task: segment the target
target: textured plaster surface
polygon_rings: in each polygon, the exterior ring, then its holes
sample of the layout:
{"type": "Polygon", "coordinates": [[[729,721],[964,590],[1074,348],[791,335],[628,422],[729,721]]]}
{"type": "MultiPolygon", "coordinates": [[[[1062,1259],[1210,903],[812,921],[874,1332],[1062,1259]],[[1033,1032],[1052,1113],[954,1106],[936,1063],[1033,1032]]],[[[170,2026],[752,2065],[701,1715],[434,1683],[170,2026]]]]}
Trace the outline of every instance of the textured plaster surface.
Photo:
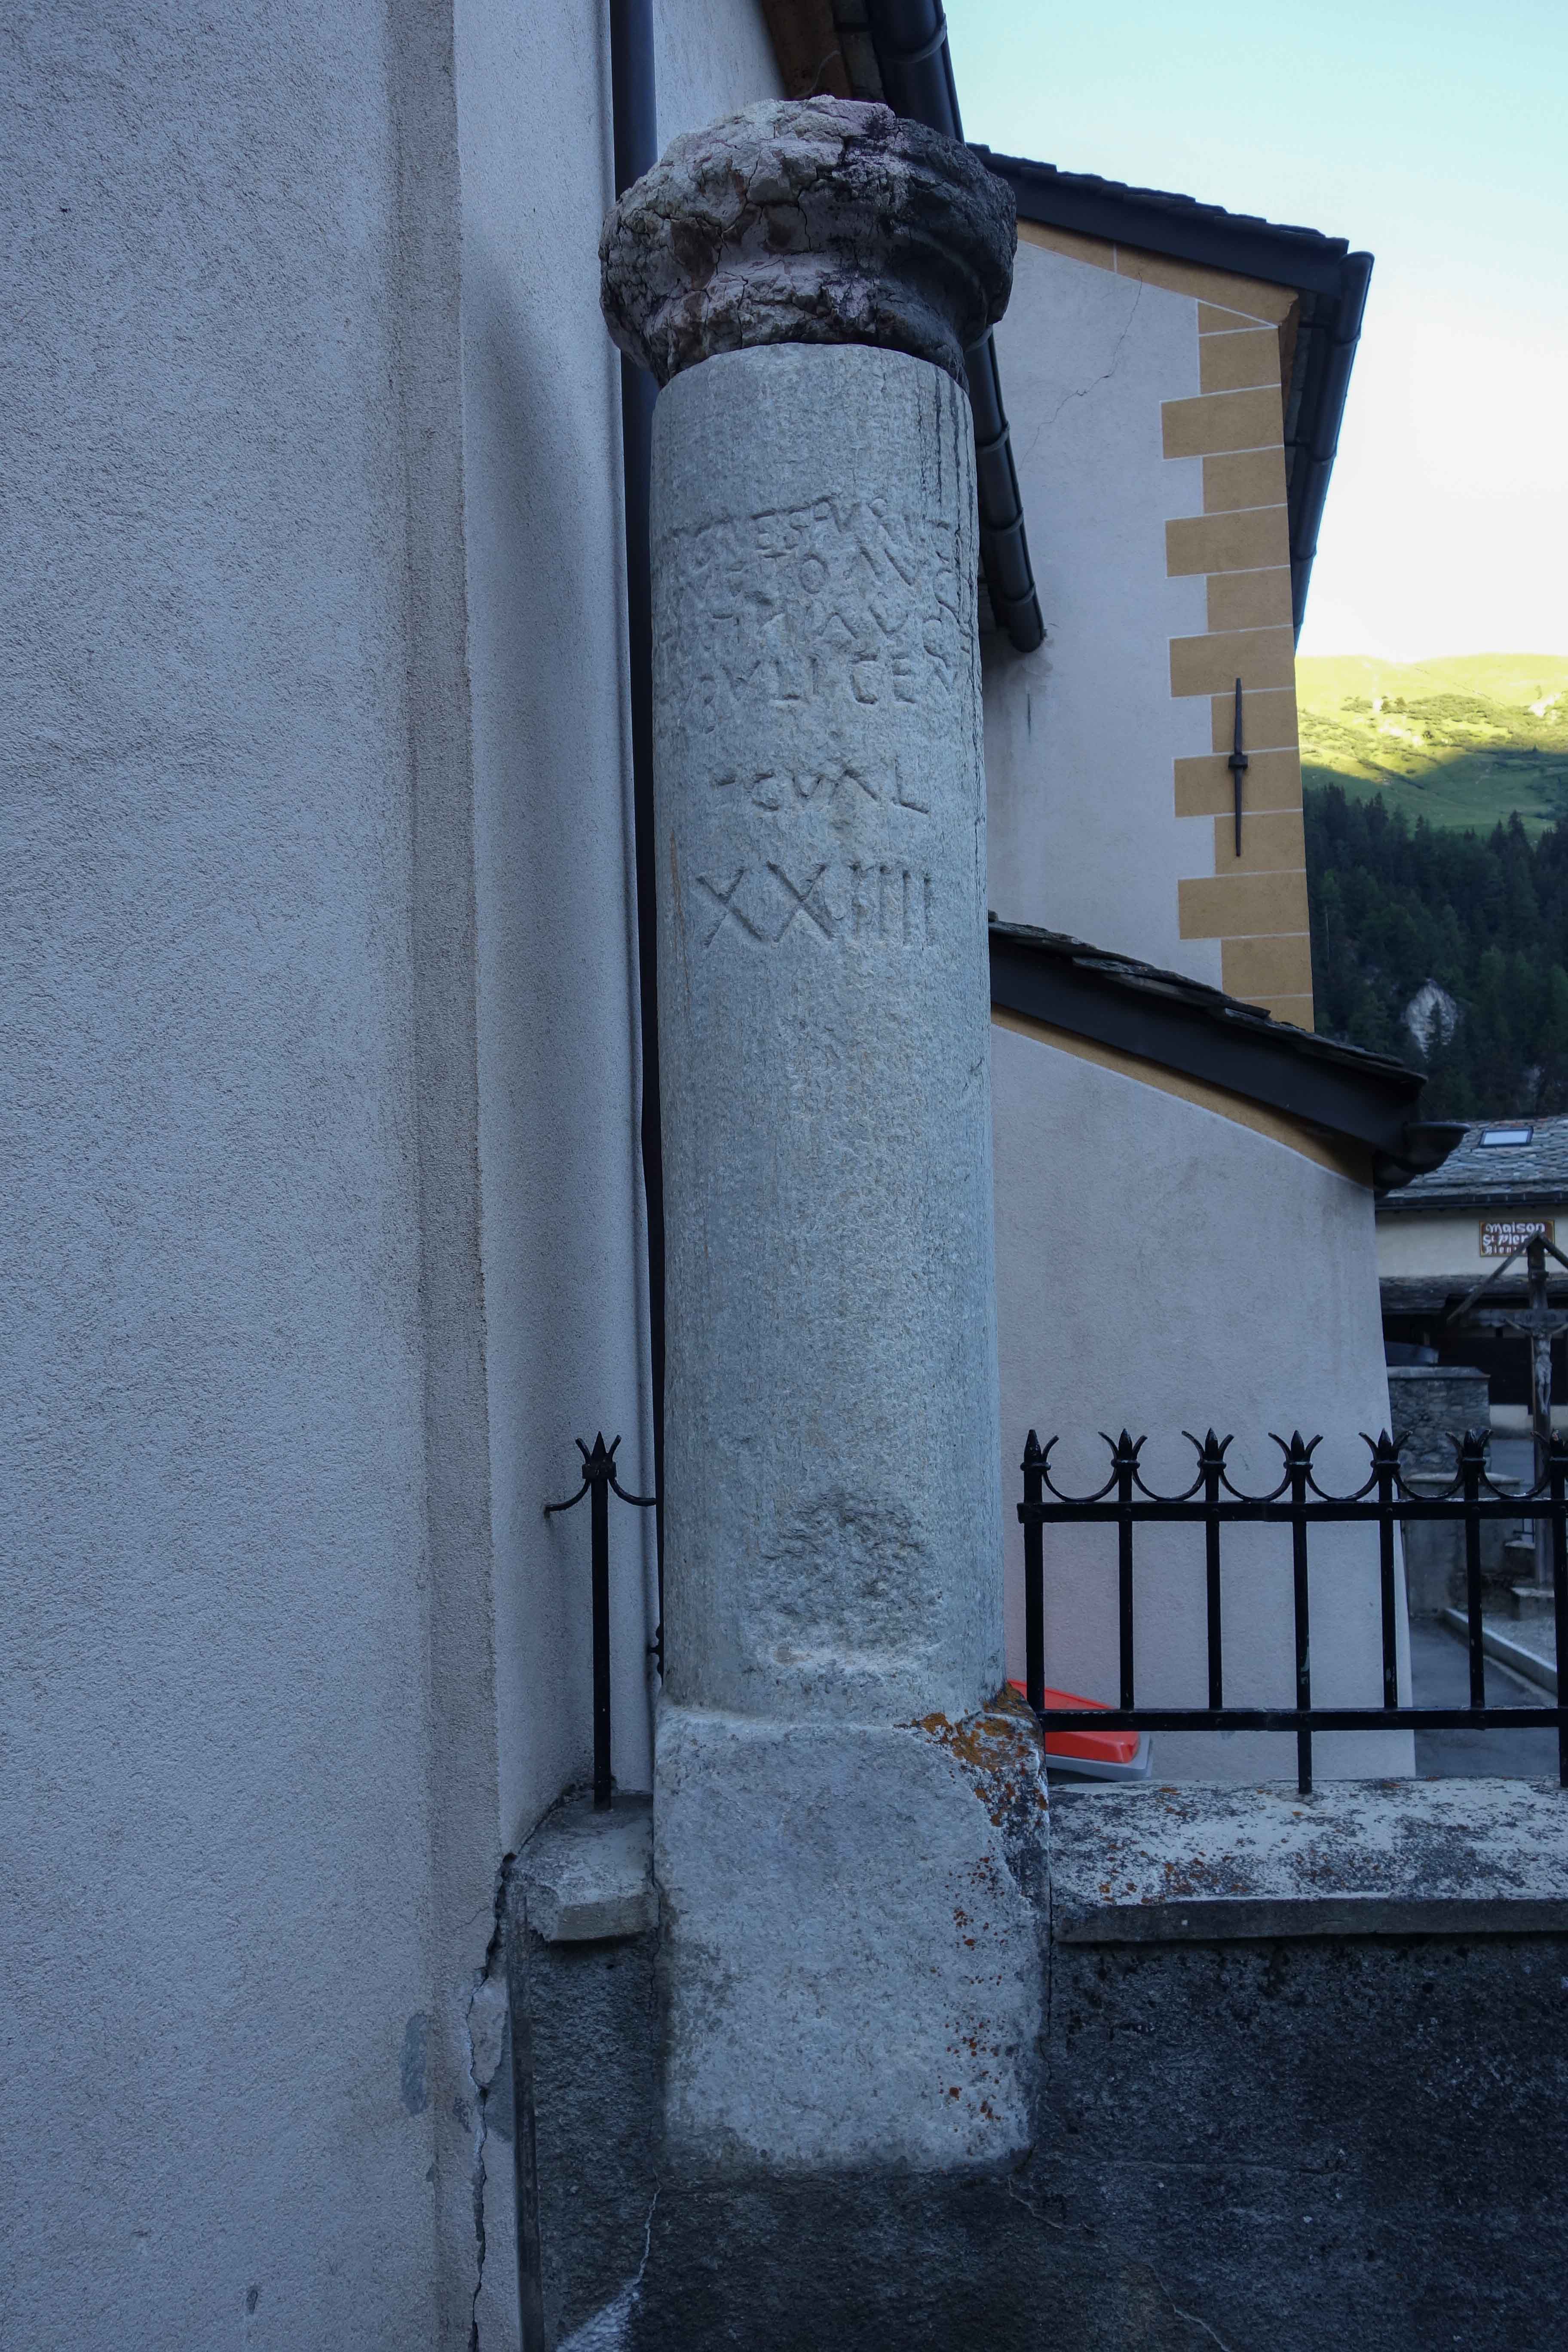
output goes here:
{"type": "MultiPolygon", "coordinates": [[[[474,738],[480,1145],[498,1617],[497,1674],[502,1836],[515,1846],[562,1789],[591,1769],[591,1625],[584,1600],[587,1513],[543,1521],[540,1507],[575,1486],[575,1436],[621,1433],[624,1485],[654,1491],[639,1139],[630,755],[626,707],[619,367],[599,315],[597,235],[613,194],[607,17],[581,0],[540,17],[487,0],[457,10],[456,68],[463,203],[462,300],[466,569],[474,738]]],[[[753,0],[663,0],[655,9],[656,85],[662,133],[671,136],[774,89],[764,24],[753,0]]],[[[658,1609],[652,1518],[614,1507],[610,1554],[615,1771],[623,1789],[652,1785],[650,1643],[658,1609]]]]}
{"type": "Polygon", "coordinates": [[[464,2015],[486,1944],[497,1853],[471,978],[472,873],[462,640],[456,127],[439,17],[395,6],[107,10],[67,4],[8,16],[10,331],[4,352],[11,550],[5,570],[5,1060],[28,1150],[5,1183],[7,1896],[6,2263],[0,2336],[36,2352],[68,2347],[466,2343],[475,2265],[464,2015]]]}
{"type": "Polygon", "coordinates": [[[1037,1737],[1024,1711],[1005,1706],[957,1725],[939,1717],[904,1727],[773,1723],[662,1706],[659,1711],[655,1860],[664,1915],[666,2126],[672,2165],[828,2170],[858,2166],[957,2167],[1017,2158],[1034,2137],[1043,1988],[1042,1923],[1047,1805],[1037,1737]]]}
{"type": "MultiPolygon", "coordinates": [[[[1268,1433],[1325,1435],[1317,1458],[1324,1485],[1343,1491],[1363,1482],[1368,1456],[1359,1432],[1378,1433],[1389,1421],[1370,1195],[1366,1189],[1212,1111],[995,1024],[992,1045],[1009,1673],[1024,1674],[1022,1532],[1016,1515],[1025,1435],[1060,1433],[1052,1473],[1068,1494],[1100,1486],[1110,1457],[1100,1432],[1147,1434],[1143,1473],[1156,1490],[1175,1493],[1191,1483],[1194,1451],[1182,1432],[1235,1433],[1228,1459],[1238,1486],[1256,1493],[1278,1483],[1280,1455],[1268,1433]]],[[[1136,1697],[1148,1705],[1207,1705],[1204,1554],[1201,1530],[1149,1527],[1136,1531],[1134,1588],[1136,1697]]],[[[1222,1550],[1225,1699],[1234,1705],[1293,1705],[1291,1570],[1288,1529],[1227,1527],[1222,1550]]],[[[1376,1530],[1321,1527],[1310,1535],[1310,1661],[1315,1700],[1376,1706],[1382,1698],[1376,1530]]],[[[1046,1531],[1047,1681],[1110,1703],[1119,1696],[1115,1529],[1064,1526],[1046,1531]]],[[[1295,1773],[1290,1735],[1153,1734],[1153,1771],[1161,1779],[1255,1781],[1295,1773]]],[[[1410,1771],[1408,1731],[1317,1736],[1314,1770],[1324,1780],[1410,1771]]],[[[1407,1636],[1400,1606],[1400,1688],[1407,1691],[1407,1636]]]]}
{"type": "Polygon", "coordinates": [[[616,342],[663,383],[718,352],[773,343],[868,343],[934,362],[962,384],[964,352],[1001,314],[1007,298],[1016,234],[1012,193],[960,145],[880,106],[822,99],[763,101],[674,142],[658,164],[618,201],[601,238],[605,314],[616,342]]]}
{"type": "MultiPolygon", "coordinates": [[[[575,1],[525,21],[492,0],[206,12],[146,0],[116,11],[66,3],[11,11],[5,37],[15,130],[4,196],[14,325],[0,358],[11,488],[5,595],[5,1063],[29,1150],[5,1187],[7,1775],[5,1948],[15,2044],[3,2100],[8,2247],[0,2337],[37,2352],[89,2345],[408,2347],[516,2340],[509,2158],[497,2168],[496,1886],[501,1856],[587,1759],[586,1519],[543,1524],[539,1505],[571,1486],[574,1434],[620,1426],[629,1485],[649,1484],[640,1275],[616,363],[598,317],[597,235],[611,192],[604,12],[575,1]]],[[[668,130],[769,92],[755,7],[669,0],[658,23],[668,130]]],[[[614,1534],[616,1771],[648,1785],[649,1537],[632,1516],[614,1534]]]]}
{"type": "MultiPolygon", "coordinates": [[[[597,231],[611,194],[607,33],[603,11],[578,3],[535,16],[491,0],[457,12],[456,69],[463,199],[461,408],[467,599],[474,736],[477,1012],[489,1423],[492,1431],[501,1836],[513,1849],[564,1787],[591,1770],[592,1713],[587,1509],[545,1521],[541,1507],[577,1486],[575,1437],[619,1433],[625,1486],[653,1491],[635,1032],[635,959],[629,754],[625,729],[619,371],[597,315],[597,231]]],[[[648,1644],[657,1617],[650,1516],[611,1506],[614,1767],[623,1788],[651,1786],[648,1644]]]]}
{"type": "Polygon", "coordinates": [[[976,651],[972,431],[966,399],[939,369],[900,353],[858,348],[780,347],[719,356],[675,379],[658,399],[654,439],[655,713],[660,906],[660,1025],[668,1258],[668,1431],[665,1499],[669,1693],[684,1704],[866,1720],[973,1713],[1002,1682],[982,769],[976,651]]]}
{"type": "Polygon", "coordinates": [[[1023,244],[1016,258],[1013,297],[996,339],[1047,643],[1021,656],[998,635],[984,639],[990,857],[988,904],[1005,919],[1044,925],[1219,985],[1219,943],[1179,938],[1178,879],[1214,873],[1213,819],[1175,816],[1173,759],[1210,752],[1208,698],[1171,697],[1168,640],[1207,629],[1205,579],[1166,577],[1165,520],[1203,512],[1202,461],[1163,457],[1160,403],[1199,393],[1195,299],[1023,244]]]}
{"type": "Polygon", "coordinates": [[[681,133],[695,131],[746,105],[784,95],[761,0],[656,0],[653,11],[655,91],[661,146],[681,133]]]}
{"type": "Polygon", "coordinates": [[[1483,1224],[1520,1213],[1506,1207],[1488,1213],[1479,1210],[1399,1209],[1380,1218],[1378,1227],[1379,1274],[1392,1277],[1411,1278],[1448,1276],[1461,1278],[1468,1288],[1496,1270],[1499,1260],[1483,1258],[1480,1246],[1483,1224]]]}
{"type": "Polygon", "coordinates": [[[1285,1784],[1252,1788],[1155,1786],[1067,1795],[1056,1809],[1051,1881],[1053,1933],[1058,1941],[1078,1943],[1466,1932],[1568,1931],[1568,1801],[1555,1784],[1458,1779],[1422,1783],[1411,1780],[1342,1782],[1304,1799],[1285,1784]]]}
{"type": "MultiPolygon", "coordinates": [[[[539,1507],[575,1486],[575,1436],[621,1433],[624,1485],[654,1491],[638,1116],[631,782],[626,705],[619,367],[599,315],[597,235],[613,194],[607,16],[584,0],[539,15],[469,0],[457,11],[456,66],[463,204],[462,303],[466,554],[474,738],[480,1133],[498,1621],[497,1671],[502,1837],[512,1846],[592,1759],[590,1621],[584,1601],[587,1513],[543,1521],[539,1507]]],[[[660,0],[654,12],[656,86],[662,135],[672,136],[776,89],[764,26],[755,0],[660,0]]],[[[658,1618],[652,1518],[612,1507],[611,1591],[615,1772],[623,1790],[652,1785],[650,1639],[658,1618]]]]}

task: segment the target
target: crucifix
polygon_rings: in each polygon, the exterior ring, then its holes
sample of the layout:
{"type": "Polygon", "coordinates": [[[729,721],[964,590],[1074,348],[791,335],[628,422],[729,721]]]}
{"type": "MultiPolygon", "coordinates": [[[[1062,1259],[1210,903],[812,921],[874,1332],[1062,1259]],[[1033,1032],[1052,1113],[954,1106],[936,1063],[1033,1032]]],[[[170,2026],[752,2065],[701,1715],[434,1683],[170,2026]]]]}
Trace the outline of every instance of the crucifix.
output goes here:
{"type": "MultiPolygon", "coordinates": [[[[1534,1484],[1541,1486],[1546,1476],[1551,1435],[1552,1340],[1568,1330],[1568,1311],[1548,1307],[1546,1261],[1548,1254],[1568,1270],[1568,1258],[1541,1234],[1535,1234],[1505,1259],[1444,1319],[1449,1325],[1479,1330],[1520,1333],[1531,1343],[1531,1409],[1534,1459],[1534,1484]],[[1527,1261],[1528,1297],[1525,1307],[1476,1307],[1479,1299],[1522,1256],[1527,1261]]],[[[1533,1582],[1517,1590],[1521,1600],[1536,1600],[1552,1592],[1551,1529],[1543,1517],[1535,1522],[1533,1582]]]]}

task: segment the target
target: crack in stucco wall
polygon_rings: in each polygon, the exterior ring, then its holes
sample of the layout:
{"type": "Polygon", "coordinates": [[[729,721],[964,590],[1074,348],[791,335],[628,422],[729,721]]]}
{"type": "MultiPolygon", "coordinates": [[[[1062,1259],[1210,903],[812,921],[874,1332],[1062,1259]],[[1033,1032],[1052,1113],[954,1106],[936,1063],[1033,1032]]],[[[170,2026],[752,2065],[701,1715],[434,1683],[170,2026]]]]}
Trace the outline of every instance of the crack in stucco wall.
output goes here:
{"type": "Polygon", "coordinates": [[[1123,348],[1136,319],[1143,289],[1143,281],[1138,280],[1133,301],[1112,348],[1107,368],[1084,385],[1063,394],[1051,414],[1037,429],[1024,456],[1025,463],[1030,457],[1043,435],[1050,430],[1069,403],[1087,397],[1102,384],[1109,383],[1116,372],[1123,348]]]}
{"type": "Polygon", "coordinates": [[[471,2134],[470,2173],[476,2248],[476,2262],[470,2318],[469,2352],[480,2352],[479,2306],[487,2254],[486,2196],[489,2103],[506,2046],[508,1990],[505,1958],[505,1927],[510,1894],[510,1880],[516,1855],[508,1853],[498,1870],[493,1898],[491,1932],[481,1967],[475,1973],[464,2017],[465,2060],[472,2096],[467,2109],[471,2134]]]}

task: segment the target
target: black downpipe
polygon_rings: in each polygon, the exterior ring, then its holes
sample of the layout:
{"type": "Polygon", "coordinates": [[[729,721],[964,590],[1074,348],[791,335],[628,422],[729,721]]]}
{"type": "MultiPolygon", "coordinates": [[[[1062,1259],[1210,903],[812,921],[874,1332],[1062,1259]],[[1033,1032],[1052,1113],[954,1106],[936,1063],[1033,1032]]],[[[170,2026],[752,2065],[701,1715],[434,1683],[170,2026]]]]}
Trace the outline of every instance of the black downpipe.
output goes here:
{"type": "Polygon", "coordinates": [[[887,103],[900,116],[918,121],[962,142],[963,134],[941,0],[868,0],[868,19],[887,103]]]}
{"type": "MultiPolygon", "coordinates": [[[[1028,551],[1019,486],[1002,395],[993,336],[989,333],[965,355],[973,424],[981,556],[994,613],[1017,651],[1031,652],[1043,642],[1045,631],[1028,551]]],[[[867,16],[886,101],[894,111],[962,142],[963,128],[941,0],[868,0],[867,16]]]]}
{"type": "MultiPolygon", "coordinates": [[[[640,1134],[647,1234],[650,1362],[660,1642],[662,1645],[665,1364],[665,1235],[658,1028],[656,853],[652,775],[651,583],[649,520],[652,418],[657,391],[651,375],[622,355],[621,385],[625,526],[642,1081],[640,1134]]],[[[615,194],[618,197],[658,160],[651,0],[609,0],[615,194]]]]}

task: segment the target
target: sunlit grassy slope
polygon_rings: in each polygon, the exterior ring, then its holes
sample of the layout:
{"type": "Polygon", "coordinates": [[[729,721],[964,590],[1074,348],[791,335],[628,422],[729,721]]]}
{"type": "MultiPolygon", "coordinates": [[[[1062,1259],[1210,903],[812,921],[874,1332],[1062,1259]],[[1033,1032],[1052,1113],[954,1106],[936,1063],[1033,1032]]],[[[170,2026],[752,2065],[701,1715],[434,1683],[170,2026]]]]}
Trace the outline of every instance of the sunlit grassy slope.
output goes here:
{"type": "Polygon", "coordinates": [[[1297,664],[1303,768],[1307,783],[1340,782],[1355,798],[1376,798],[1441,827],[1488,829],[1517,810],[1531,834],[1568,814],[1568,656],[1486,654],[1401,664],[1352,656],[1306,658],[1297,664]]]}

